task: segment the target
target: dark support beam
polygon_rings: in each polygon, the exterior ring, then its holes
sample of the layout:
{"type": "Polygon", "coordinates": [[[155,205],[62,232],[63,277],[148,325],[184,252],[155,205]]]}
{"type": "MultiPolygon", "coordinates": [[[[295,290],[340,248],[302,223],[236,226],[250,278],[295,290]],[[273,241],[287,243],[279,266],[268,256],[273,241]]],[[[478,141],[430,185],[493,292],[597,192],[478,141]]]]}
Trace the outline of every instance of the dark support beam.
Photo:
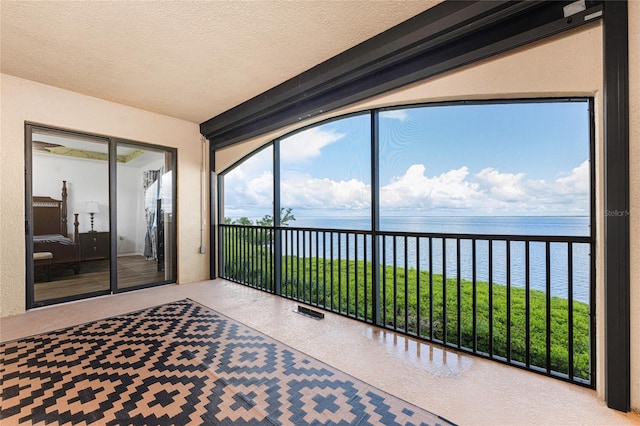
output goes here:
{"type": "Polygon", "coordinates": [[[599,19],[602,2],[588,0],[586,10],[565,18],[563,7],[571,1],[446,1],[318,65],[299,75],[201,124],[199,129],[212,143],[212,148],[221,148],[307,119],[489,57],[599,19]]]}
{"type": "MultiPolygon", "coordinates": [[[[217,208],[218,216],[218,223],[224,223],[224,182],[225,174],[217,174],[217,196],[218,210],[217,208]]],[[[218,228],[218,251],[217,255],[218,273],[223,276],[226,272],[224,266],[224,252],[225,254],[224,247],[225,237],[220,231],[221,228],[218,228]]],[[[212,175],[213,173],[213,162],[211,167],[212,175]]],[[[211,192],[211,196],[213,197],[215,193],[211,192]]]]}
{"type": "Polygon", "coordinates": [[[278,295],[282,295],[282,232],[278,229],[281,225],[280,209],[281,211],[280,196],[280,139],[273,142],[273,198],[274,202],[273,215],[273,226],[274,244],[273,285],[272,291],[278,295]]]}
{"type": "Polygon", "coordinates": [[[380,186],[379,177],[379,160],[380,156],[379,149],[379,141],[380,137],[379,132],[379,116],[380,112],[376,109],[371,112],[371,198],[372,242],[372,298],[371,305],[373,309],[372,314],[372,320],[375,325],[381,325],[380,314],[380,309],[381,305],[380,300],[380,239],[379,234],[380,228],[379,205],[380,186]]]}
{"type": "Polygon", "coordinates": [[[604,59],[604,157],[605,179],[604,185],[605,225],[604,231],[605,279],[605,398],[609,407],[625,412],[630,410],[630,232],[629,218],[631,214],[629,192],[629,121],[628,24],[627,1],[605,1],[603,41],[604,59]]]}
{"type": "Polygon", "coordinates": [[[218,247],[216,243],[218,241],[217,234],[217,226],[218,222],[217,217],[216,200],[217,200],[216,196],[219,192],[215,170],[215,150],[209,149],[209,186],[210,190],[209,205],[209,243],[210,275],[210,279],[218,278],[216,264],[216,248],[218,247]]]}

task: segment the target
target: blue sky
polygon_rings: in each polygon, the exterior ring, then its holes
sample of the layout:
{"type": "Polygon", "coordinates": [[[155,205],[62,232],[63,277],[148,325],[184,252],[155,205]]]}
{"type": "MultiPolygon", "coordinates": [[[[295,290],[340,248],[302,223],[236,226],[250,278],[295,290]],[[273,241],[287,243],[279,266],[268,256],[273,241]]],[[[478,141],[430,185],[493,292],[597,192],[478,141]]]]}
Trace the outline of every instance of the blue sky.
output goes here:
{"type": "MultiPolygon", "coordinates": [[[[446,215],[586,215],[589,211],[589,118],[587,102],[480,104],[423,107],[389,110],[380,114],[380,177],[382,214],[446,215]]],[[[282,204],[306,215],[351,214],[367,215],[370,197],[370,130],[369,115],[365,114],[333,121],[301,131],[286,138],[281,142],[282,170],[282,204]]],[[[227,174],[225,194],[227,215],[260,216],[271,208],[269,180],[272,176],[269,149],[227,174]]]]}

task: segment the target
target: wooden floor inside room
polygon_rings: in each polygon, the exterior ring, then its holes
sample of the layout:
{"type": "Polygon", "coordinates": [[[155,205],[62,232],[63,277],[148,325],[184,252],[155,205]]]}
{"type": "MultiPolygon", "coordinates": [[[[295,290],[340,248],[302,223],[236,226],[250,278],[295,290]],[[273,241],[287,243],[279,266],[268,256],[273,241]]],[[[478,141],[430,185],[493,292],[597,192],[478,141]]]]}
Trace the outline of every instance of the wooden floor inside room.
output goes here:
{"type": "MultiPolygon", "coordinates": [[[[51,281],[46,281],[46,275],[40,270],[36,271],[35,278],[35,301],[41,301],[67,298],[77,295],[110,291],[110,259],[100,259],[80,262],[80,274],[75,274],[71,267],[57,266],[52,267],[51,281]]],[[[144,256],[133,255],[117,257],[118,283],[118,288],[127,288],[152,283],[161,282],[166,280],[164,271],[158,271],[157,261],[147,260],[144,256]]]]}
{"type": "Polygon", "coordinates": [[[124,256],[118,257],[118,288],[125,288],[145,284],[166,281],[166,271],[158,271],[158,264],[156,260],[147,260],[142,256],[124,256]]]}

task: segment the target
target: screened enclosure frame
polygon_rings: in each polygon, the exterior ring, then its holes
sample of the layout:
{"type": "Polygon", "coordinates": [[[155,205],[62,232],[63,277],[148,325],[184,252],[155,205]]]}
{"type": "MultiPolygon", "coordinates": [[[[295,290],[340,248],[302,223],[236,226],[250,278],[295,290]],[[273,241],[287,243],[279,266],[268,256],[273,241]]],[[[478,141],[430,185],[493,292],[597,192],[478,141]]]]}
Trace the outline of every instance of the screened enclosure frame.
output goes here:
{"type": "MultiPolygon", "coordinates": [[[[240,105],[201,124],[201,133],[210,140],[213,159],[215,150],[352,103],[428,77],[437,75],[584,25],[602,24],[604,129],[603,149],[604,183],[602,194],[605,211],[630,212],[629,155],[629,112],[628,1],[585,1],[586,10],[567,17],[563,8],[573,2],[445,1],[408,20],[240,105]]],[[[602,387],[607,405],[611,408],[627,412],[630,408],[631,367],[630,362],[630,223],[628,215],[604,217],[603,243],[604,250],[604,336],[600,336],[604,344],[604,383],[602,387]]],[[[216,239],[215,224],[211,229],[211,242],[216,239]]],[[[211,274],[215,277],[215,262],[211,261],[211,274]]]]}
{"type": "MultiPolygon", "coordinates": [[[[369,116],[371,131],[369,135],[370,139],[371,200],[369,213],[371,218],[371,225],[369,229],[349,230],[344,232],[366,235],[365,239],[370,238],[371,242],[370,246],[365,244],[365,258],[365,262],[371,262],[371,291],[369,295],[371,312],[371,321],[367,315],[367,307],[365,307],[364,316],[359,316],[357,310],[354,317],[347,312],[347,316],[367,322],[374,325],[388,328],[386,314],[381,313],[382,305],[386,305],[385,300],[380,300],[386,293],[386,282],[380,274],[381,265],[386,262],[381,256],[385,253],[384,242],[387,237],[391,237],[393,233],[380,228],[381,213],[380,202],[380,181],[379,177],[380,167],[380,124],[379,115],[387,111],[440,107],[445,106],[450,107],[476,105],[488,105],[541,104],[552,104],[576,102],[586,104],[587,110],[584,118],[588,120],[588,139],[587,144],[589,167],[588,173],[589,179],[589,208],[589,235],[584,237],[562,237],[557,238],[546,236],[538,238],[534,236],[510,235],[503,234],[497,235],[472,234],[418,233],[425,238],[429,238],[429,245],[433,238],[442,238],[444,243],[444,239],[457,239],[459,252],[461,239],[474,241],[474,254],[475,252],[475,240],[507,241],[507,253],[513,241],[530,241],[526,243],[527,249],[532,241],[546,241],[547,246],[547,286],[550,286],[550,260],[549,256],[550,244],[565,242],[564,238],[568,238],[572,243],[587,244],[590,248],[590,253],[588,270],[589,292],[588,304],[590,313],[588,321],[589,325],[589,363],[592,369],[590,379],[586,381],[574,379],[571,372],[568,377],[564,377],[549,369],[545,371],[533,366],[529,366],[528,360],[526,366],[517,362],[509,361],[509,356],[502,362],[564,380],[589,387],[595,388],[596,384],[595,366],[596,362],[596,322],[595,268],[596,262],[595,242],[596,230],[596,204],[595,187],[596,183],[595,160],[595,132],[594,99],[590,97],[562,97],[554,98],[510,99],[457,101],[438,102],[413,104],[367,110],[338,116],[297,129],[262,146],[238,161],[217,176],[217,189],[218,199],[217,220],[219,224],[225,224],[224,199],[224,189],[225,176],[254,155],[264,151],[265,149],[272,148],[273,185],[272,213],[274,220],[272,227],[247,225],[241,228],[227,228],[228,224],[223,226],[225,231],[240,233],[252,241],[259,241],[261,232],[266,232],[273,237],[271,245],[267,247],[271,257],[267,261],[271,266],[266,268],[271,269],[270,278],[274,287],[265,287],[261,284],[251,283],[248,277],[252,275],[251,265],[242,267],[247,269],[241,272],[241,277],[237,282],[241,283],[285,297],[283,287],[284,274],[283,269],[283,259],[286,255],[287,248],[294,244],[293,235],[283,237],[283,232],[287,234],[287,227],[280,224],[281,199],[280,188],[282,182],[280,168],[281,158],[280,147],[281,141],[291,136],[312,128],[321,126],[325,124],[342,120],[357,116],[369,116]],[[370,260],[367,256],[367,250],[369,250],[370,260]],[[257,229],[251,232],[251,228],[257,229]],[[385,289],[381,291],[383,284],[385,289]],[[290,243],[288,238],[292,239],[290,243]]],[[[239,246],[226,248],[222,225],[212,241],[217,241],[218,262],[216,266],[220,276],[235,281],[232,277],[227,275],[225,264],[228,260],[225,256],[229,253],[229,250],[235,250],[237,255],[249,259],[252,255],[239,246]]],[[[303,228],[292,231],[296,233],[295,239],[299,238],[298,231],[307,232],[317,232],[316,244],[321,233],[324,243],[327,231],[331,236],[335,233],[340,234],[341,230],[320,228],[303,228]]],[[[483,353],[475,347],[470,350],[462,346],[459,337],[456,349],[487,357],[493,360],[502,361],[494,356],[491,349],[488,355],[483,353]]],[[[392,330],[438,343],[438,340],[433,338],[433,331],[430,338],[410,333],[407,328],[403,329],[395,326],[396,320],[394,316],[392,330]]],[[[550,347],[550,340],[551,332],[549,327],[550,321],[550,287],[547,288],[547,347],[550,347]]],[[[457,256],[458,268],[457,280],[460,286],[460,252],[457,256]]],[[[407,229],[402,234],[413,238],[412,229],[407,229]]],[[[458,320],[460,317],[460,300],[458,300],[458,320]]],[[[306,302],[313,306],[324,307],[316,303],[306,302]]],[[[342,312],[335,310],[332,303],[330,311],[340,313],[342,312]]],[[[458,336],[460,336],[460,322],[458,322],[458,336]]],[[[446,340],[446,331],[444,345],[450,346],[446,340]]],[[[547,366],[550,361],[548,351],[547,356],[547,366]]],[[[489,283],[494,282],[489,274],[489,283]]],[[[529,279],[528,271],[526,275],[527,283],[529,279]]],[[[365,289],[365,305],[366,303],[367,293],[365,289]]],[[[573,301],[573,296],[569,296],[569,301],[573,301]]],[[[305,302],[296,297],[293,299],[305,302]]],[[[475,287],[475,271],[473,281],[475,287]]],[[[347,253],[347,263],[350,261],[347,253]]],[[[303,243],[307,237],[303,236],[303,243]]],[[[305,249],[303,245],[302,249],[304,254],[305,249]]],[[[429,257],[432,252],[429,248],[429,257]]],[[[432,305],[430,312],[434,311],[432,305]]],[[[330,258],[334,258],[332,252],[330,258]]],[[[316,262],[319,255],[316,254],[316,262]]],[[[458,294],[461,290],[458,286],[458,294]]],[[[395,250],[395,238],[394,241],[394,252],[395,250]]],[[[429,273],[433,272],[430,267],[429,273]]],[[[509,260],[507,267],[511,264],[509,260]]],[[[285,261],[285,268],[288,266],[285,261]]],[[[569,248],[570,253],[573,248],[569,248]]],[[[303,259],[303,269],[305,264],[303,259]]],[[[529,288],[527,284],[527,294],[529,288]]],[[[300,288],[296,291],[300,293],[300,288]]],[[[405,316],[407,311],[405,307],[405,316]]],[[[489,244],[493,246],[493,242],[489,244]]],[[[405,317],[405,325],[407,320],[405,317]]],[[[431,257],[429,263],[431,264],[431,257]]]]}

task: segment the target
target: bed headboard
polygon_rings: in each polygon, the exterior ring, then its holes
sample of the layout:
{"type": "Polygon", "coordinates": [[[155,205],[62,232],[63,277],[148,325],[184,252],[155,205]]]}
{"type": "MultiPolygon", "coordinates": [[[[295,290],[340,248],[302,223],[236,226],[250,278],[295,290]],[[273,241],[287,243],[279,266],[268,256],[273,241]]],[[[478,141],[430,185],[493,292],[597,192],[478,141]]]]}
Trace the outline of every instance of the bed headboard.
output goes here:
{"type": "Polygon", "coordinates": [[[32,200],[33,206],[33,235],[56,234],[60,234],[64,236],[68,236],[67,221],[67,192],[66,181],[63,181],[62,192],[62,200],[57,200],[50,197],[38,196],[34,196],[32,200]]]}

